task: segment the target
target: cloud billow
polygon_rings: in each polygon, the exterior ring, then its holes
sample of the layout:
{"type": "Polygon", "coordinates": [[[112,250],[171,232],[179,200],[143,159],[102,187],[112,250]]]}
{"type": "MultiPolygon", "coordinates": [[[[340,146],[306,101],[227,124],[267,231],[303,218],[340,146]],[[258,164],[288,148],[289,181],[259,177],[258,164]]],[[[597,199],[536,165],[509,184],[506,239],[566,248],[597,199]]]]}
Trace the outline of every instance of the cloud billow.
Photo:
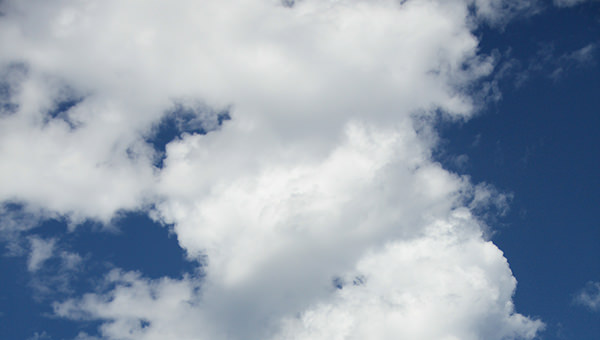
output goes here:
{"type": "MultiPolygon", "coordinates": [[[[114,270],[105,276],[111,288],[53,304],[56,315],[77,320],[104,320],[99,332],[104,339],[530,339],[543,327],[543,323],[516,313],[511,299],[517,284],[501,251],[483,236],[483,224],[473,211],[499,200],[496,192],[444,169],[431,158],[437,139],[432,125],[439,113],[448,120],[468,119],[475,112],[475,100],[466,89],[492,72],[493,59],[478,54],[478,41],[471,31],[478,20],[501,21],[503,1],[326,1],[147,1],[142,5],[124,1],[5,1],[1,5],[0,44],[16,48],[0,50],[0,67],[7,69],[16,62],[27,64],[27,76],[11,81],[11,114],[0,115],[0,200],[21,202],[33,210],[65,216],[74,224],[89,218],[108,223],[121,210],[149,209],[155,219],[172,226],[189,259],[203,263],[202,277],[148,279],[139,273],[114,270]],[[186,109],[180,136],[164,143],[164,158],[157,167],[157,150],[150,137],[173,110],[173,98],[187,98],[207,110],[186,109]],[[82,95],[68,107],[68,121],[51,117],[62,93],[55,84],[62,84],[82,95]],[[217,113],[227,107],[227,121],[204,112],[217,113]]],[[[78,339],[93,339],[82,332],[78,339]]]]}

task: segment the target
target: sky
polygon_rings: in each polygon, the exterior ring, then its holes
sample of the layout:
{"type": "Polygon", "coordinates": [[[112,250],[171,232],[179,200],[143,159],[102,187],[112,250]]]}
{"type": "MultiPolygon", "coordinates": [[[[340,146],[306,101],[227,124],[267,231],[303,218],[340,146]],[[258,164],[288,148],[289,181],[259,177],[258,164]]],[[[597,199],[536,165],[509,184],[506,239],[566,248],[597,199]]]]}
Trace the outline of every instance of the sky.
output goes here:
{"type": "Polygon", "coordinates": [[[445,340],[564,339],[600,339],[600,148],[600,2],[592,0],[371,0],[71,1],[0,0],[0,338],[20,340],[286,339],[441,339],[445,340]]]}

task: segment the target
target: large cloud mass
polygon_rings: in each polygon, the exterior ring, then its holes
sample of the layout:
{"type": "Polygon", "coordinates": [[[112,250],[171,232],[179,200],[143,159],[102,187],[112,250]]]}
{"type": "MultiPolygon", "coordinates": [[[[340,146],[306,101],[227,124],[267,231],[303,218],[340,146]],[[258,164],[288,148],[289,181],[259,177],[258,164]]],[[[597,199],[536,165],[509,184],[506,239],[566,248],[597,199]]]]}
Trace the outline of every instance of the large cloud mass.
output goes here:
{"type": "Polygon", "coordinates": [[[2,1],[0,31],[2,79],[0,133],[0,200],[21,203],[38,214],[66,216],[76,225],[88,217],[107,223],[121,210],[150,209],[155,219],[173,225],[180,244],[191,259],[202,263],[202,274],[151,281],[136,273],[113,271],[105,277],[111,289],[54,304],[56,314],[67,318],[105,320],[100,333],[106,339],[502,339],[533,338],[543,324],[515,313],[511,300],[516,284],[502,252],[484,238],[481,223],[472,210],[503,201],[498,194],[446,170],[432,160],[431,152],[437,141],[431,124],[440,111],[445,119],[466,119],[474,112],[473,85],[493,70],[492,59],[478,55],[478,40],[471,32],[480,21],[500,22],[524,6],[511,1],[363,1],[359,0],[247,1],[2,1]],[[153,140],[164,119],[183,107],[207,133],[184,133],[166,145],[164,162],[153,140]],[[226,111],[231,119],[223,122],[216,113],[226,111]]]}

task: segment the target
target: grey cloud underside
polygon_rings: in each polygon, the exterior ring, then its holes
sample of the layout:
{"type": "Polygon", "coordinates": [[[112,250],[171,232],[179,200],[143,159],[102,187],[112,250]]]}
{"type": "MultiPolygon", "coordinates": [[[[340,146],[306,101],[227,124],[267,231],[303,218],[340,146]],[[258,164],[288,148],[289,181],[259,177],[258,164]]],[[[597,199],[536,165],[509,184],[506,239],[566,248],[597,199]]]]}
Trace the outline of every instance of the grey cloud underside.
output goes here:
{"type": "MultiPolygon", "coordinates": [[[[27,65],[21,76],[3,76],[0,98],[3,112],[0,118],[0,200],[21,203],[42,216],[66,216],[74,228],[87,218],[107,223],[121,210],[150,209],[154,219],[171,225],[189,258],[205,264],[203,276],[151,280],[138,273],[115,270],[105,276],[112,289],[54,303],[55,314],[64,318],[103,320],[99,335],[106,339],[508,339],[533,338],[544,324],[516,313],[510,299],[517,284],[501,251],[483,237],[483,224],[474,212],[506,199],[485,184],[476,185],[433,162],[431,154],[437,142],[433,123],[440,111],[444,120],[468,119],[474,112],[477,99],[467,90],[493,70],[493,58],[477,54],[477,39],[470,31],[483,19],[497,24],[530,7],[511,1],[278,1],[147,1],[142,5],[124,1],[4,1],[0,21],[0,43],[14,48],[0,50],[0,64],[6,75],[14,74],[11,64],[27,65]]],[[[92,339],[92,335],[80,334],[79,339],[92,339]]]]}

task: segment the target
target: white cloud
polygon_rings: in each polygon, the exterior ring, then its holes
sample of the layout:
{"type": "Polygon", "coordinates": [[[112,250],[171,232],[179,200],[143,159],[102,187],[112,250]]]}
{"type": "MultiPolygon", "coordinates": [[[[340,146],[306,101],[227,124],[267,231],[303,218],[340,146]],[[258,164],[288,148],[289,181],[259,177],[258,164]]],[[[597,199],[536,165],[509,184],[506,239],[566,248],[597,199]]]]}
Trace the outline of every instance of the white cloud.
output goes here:
{"type": "Polygon", "coordinates": [[[0,50],[0,65],[11,72],[16,64],[24,65],[22,76],[9,79],[17,109],[2,114],[0,122],[0,200],[14,200],[79,221],[90,217],[107,223],[117,212],[155,205],[154,217],[174,225],[179,242],[191,258],[206,263],[202,278],[147,280],[140,274],[112,271],[106,279],[112,289],[55,304],[55,314],[72,319],[102,319],[101,335],[109,339],[182,339],[349,338],[400,338],[532,338],[543,324],[515,313],[511,300],[516,283],[501,252],[482,236],[482,223],[469,211],[487,204],[506,204],[502,195],[441,168],[430,156],[438,140],[432,128],[436,112],[443,112],[444,119],[466,119],[474,113],[475,101],[467,89],[492,71],[492,57],[478,55],[478,40],[470,31],[480,19],[498,23],[533,4],[510,1],[421,1],[303,0],[287,8],[279,0],[245,1],[147,1],[142,5],[124,1],[57,1],[4,1],[0,30],[0,44],[14,48],[0,50]],[[232,120],[206,135],[186,134],[167,145],[163,169],[152,167],[157,154],[145,140],[177,102],[200,103],[217,111],[229,107],[232,120]],[[350,282],[355,275],[366,278],[363,284],[336,289],[331,281],[337,277],[350,282]],[[82,100],[56,117],[49,114],[64,98],[82,100]]]}
{"type": "Polygon", "coordinates": [[[152,199],[155,171],[152,167],[153,152],[142,138],[178,98],[199,98],[209,106],[222,107],[233,104],[236,124],[248,133],[260,134],[262,144],[313,138],[313,147],[319,149],[322,143],[335,142],[348,118],[369,116],[369,120],[382,124],[393,122],[417,110],[438,107],[458,115],[467,115],[472,105],[469,98],[456,90],[472,79],[489,72],[492,64],[475,56],[477,41],[465,26],[467,7],[461,2],[408,2],[400,7],[393,1],[366,2],[362,1],[327,2],[302,1],[291,10],[266,0],[254,4],[238,1],[169,4],[153,1],[139,8],[115,1],[81,3],[72,1],[39,3],[24,1],[6,1],[0,40],[4,46],[15,46],[0,53],[0,63],[6,68],[17,63],[24,65],[24,76],[9,79],[12,87],[19,88],[13,99],[19,104],[17,114],[6,115],[0,122],[4,159],[0,166],[1,179],[0,198],[19,200],[70,216],[76,221],[89,217],[107,221],[120,209],[137,209],[152,199]],[[70,97],[85,98],[60,117],[49,117],[47,112],[55,108],[59,100],[70,97]],[[260,124],[269,123],[250,131],[248,124],[260,124]]]}
{"type": "Polygon", "coordinates": [[[396,339],[400,338],[421,339],[499,339],[532,338],[542,326],[541,321],[533,321],[515,313],[511,299],[516,283],[501,252],[490,242],[482,242],[477,226],[472,225],[464,211],[457,212],[449,221],[441,221],[430,229],[426,236],[415,240],[395,242],[389,244],[381,250],[368,255],[359,262],[355,272],[346,279],[347,285],[327,302],[318,304],[306,311],[298,318],[290,319],[282,333],[274,339],[396,339]]]}
{"type": "MultiPolygon", "coordinates": [[[[107,338],[154,339],[196,339],[201,338],[210,333],[210,324],[206,324],[201,317],[198,306],[200,302],[195,293],[196,285],[190,277],[179,280],[163,279],[149,282],[141,278],[138,273],[125,273],[115,269],[107,275],[105,284],[112,284],[117,286],[105,295],[89,294],[77,301],[71,300],[55,305],[55,313],[59,316],[67,316],[74,319],[83,319],[96,318],[108,320],[101,326],[102,335],[107,338]]],[[[83,334],[79,337],[86,338],[83,334]]]]}
{"type": "MultiPolygon", "coordinates": [[[[194,278],[150,280],[144,279],[137,273],[111,272],[107,277],[108,282],[117,287],[104,294],[89,294],[78,300],[71,300],[55,305],[55,312],[60,316],[76,319],[106,319],[100,332],[105,338],[158,339],[170,338],[185,339],[265,339],[363,339],[367,338],[388,339],[407,338],[430,339],[531,339],[544,326],[540,321],[529,319],[515,312],[511,299],[516,283],[500,250],[490,242],[482,241],[480,228],[466,209],[456,210],[447,220],[432,222],[422,236],[393,242],[366,254],[353,269],[341,274],[342,289],[337,289],[323,281],[323,290],[329,291],[321,300],[308,302],[305,309],[265,319],[265,304],[273,303],[267,291],[257,297],[247,294],[236,296],[223,294],[212,302],[214,291],[195,292],[194,278]],[[226,313],[229,320],[224,325],[220,313],[226,313]],[[236,306],[226,306],[236,299],[236,306]]],[[[273,273],[271,290],[284,283],[279,273],[273,273]]],[[[227,293],[240,294],[239,288],[227,293]]]]}
{"type": "Polygon", "coordinates": [[[600,310],[600,282],[588,282],[585,288],[581,290],[575,298],[575,302],[579,304],[587,307],[593,311],[597,311],[600,310]]]}
{"type": "Polygon", "coordinates": [[[47,239],[47,240],[36,237],[29,238],[31,248],[29,257],[28,262],[28,269],[30,272],[34,272],[40,269],[44,262],[53,256],[56,239],[47,239]]]}

